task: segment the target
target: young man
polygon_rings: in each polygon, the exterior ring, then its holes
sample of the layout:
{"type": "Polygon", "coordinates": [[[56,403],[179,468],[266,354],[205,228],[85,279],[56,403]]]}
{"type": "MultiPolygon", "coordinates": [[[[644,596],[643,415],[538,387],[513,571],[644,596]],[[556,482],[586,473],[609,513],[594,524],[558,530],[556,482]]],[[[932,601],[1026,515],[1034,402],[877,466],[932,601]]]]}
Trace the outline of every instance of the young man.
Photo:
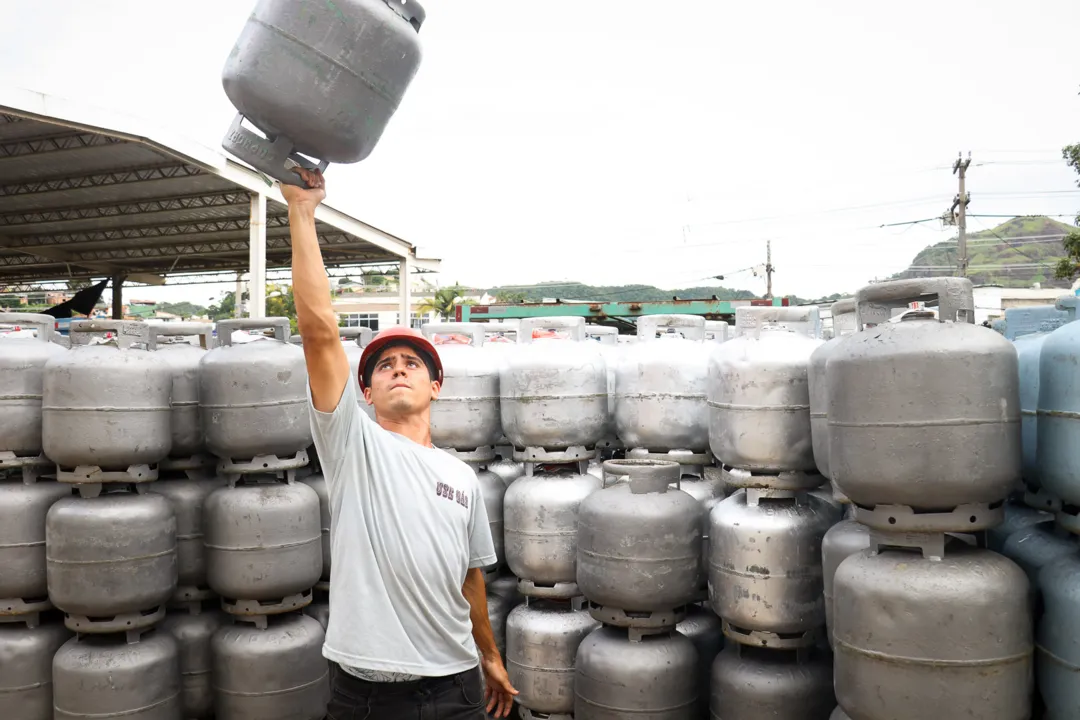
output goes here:
{"type": "Polygon", "coordinates": [[[323,653],[331,663],[333,695],[327,712],[331,720],[434,718],[441,720],[480,720],[486,710],[501,718],[509,715],[514,695],[489,622],[482,567],[495,563],[494,548],[476,475],[468,466],[430,444],[430,403],[439,396],[443,370],[435,349],[419,332],[395,327],[378,334],[362,353],[359,382],[366,401],[375,406],[376,423],[359,410],[356,386],[341,342],[315,228],[315,209],[326,195],[322,174],[298,170],[308,187],[281,186],[288,205],[292,247],[293,291],[308,373],[313,435],[327,483],[331,509],[333,570],[330,617],[323,653]]]}

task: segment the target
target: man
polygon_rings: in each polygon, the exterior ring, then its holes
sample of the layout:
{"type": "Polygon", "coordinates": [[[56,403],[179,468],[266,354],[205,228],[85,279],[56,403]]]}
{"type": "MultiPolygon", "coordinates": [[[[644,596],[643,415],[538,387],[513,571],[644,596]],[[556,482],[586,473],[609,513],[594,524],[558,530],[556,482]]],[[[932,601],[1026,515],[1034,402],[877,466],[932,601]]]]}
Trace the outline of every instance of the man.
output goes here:
{"type": "Polygon", "coordinates": [[[315,228],[315,210],[326,194],[321,173],[297,170],[308,187],[281,186],[288,205],[292,248],[293,291],[308,373],[313,435],[327,484],[331,508],[333,571],[330,618],[323,653],[331,664],[333,694],[327,713],[331,720],[398,719],[472,720],[483,718],[485,709],[500,718],[508,716],[514,695],[490,626],[482,568],[495,562],[494,548],[476,474],[465,464],[430,444],[430,403],[439,396],[443,371],[436,349],[418,332],[398,327],[380,333],[363,351],[358,380],[366,401],[375,407],[376,423],[359,410],[356,386],[342,345],[315,228]]]}

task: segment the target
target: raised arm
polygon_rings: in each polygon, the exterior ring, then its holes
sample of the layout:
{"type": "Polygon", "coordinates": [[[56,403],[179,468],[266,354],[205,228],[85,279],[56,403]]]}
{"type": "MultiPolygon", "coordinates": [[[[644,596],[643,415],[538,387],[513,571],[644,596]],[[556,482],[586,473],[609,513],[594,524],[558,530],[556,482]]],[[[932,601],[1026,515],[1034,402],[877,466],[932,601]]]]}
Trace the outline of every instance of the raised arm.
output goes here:
{"type": "Polygon", "coordinates": [[[310,388],[315,409],[321,412],[334,412],[350,377],[349,364],[339,337],[338,322],[331,303],[330,287],[317,239],[314,210],[325,197],[325,182],[321,173],[297,169],[309,188],[281,184],[281,191],[287,202],[292,250],[292,270],[293,290],[299,329],[302,337],[310,388]]]}

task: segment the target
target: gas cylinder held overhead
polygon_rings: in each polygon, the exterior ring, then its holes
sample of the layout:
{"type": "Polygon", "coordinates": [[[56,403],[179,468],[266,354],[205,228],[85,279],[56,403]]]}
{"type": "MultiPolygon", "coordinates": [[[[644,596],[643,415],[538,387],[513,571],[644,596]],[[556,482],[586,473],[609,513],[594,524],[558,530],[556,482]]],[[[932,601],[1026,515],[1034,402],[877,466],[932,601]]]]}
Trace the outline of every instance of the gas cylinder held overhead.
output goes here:
{"type": "Polygon", "coordinates": [[[521,461],[575,461],[592,457],[608,423],[607,370],[603,356],[597,344],[586,340],[584,318],[577,317],[525,318],[519,327],[518,342],[524,345],[508,355],[500,373],[501,415],[506,436],[516,449],[514,459],[521,461]],[[544,337],[533,337],[546,331],[551,333],[544,337]]]}
{"type": "Polygon", "coordinates": [[[656,315],[637,318],[637,341],[625,348],[615,370],[615,421],[619,437],[627,448],[639,448],[658,453],[674,450],[687,450],[705,454],[709,447],[709,422],[707,401],[708,357],[714,345],[704,343],[705,321],[701,317],[685,315],[656,315]]]}
{"type": "Polygon", "coordinates": [[[287,342],[290,325],[288,318],[272,318],[224,320],[217,324],[219,346],[206,353],[200,364],[199,375],[200,387],[199,402],[203,429],[208,449],[220,459],[219,471],[226,473],[270,472],[304,466],[308,463],[307,449],[312,443],[307,396],[307,375],[303,350],[287,342]],[[234,342],[233,333],[238,330],[267,330],[273,330],[273,337],[250,336],[247,342],[234,342]]]}
{"type": "Polygon", "coordinates": [[[443,366],[444,379],[438,399],[431,404],[431,440],[436,447],[468,452],[496,445],[502,433],[499,387],[499,365],[496,358],[483,350],[485,331],[482,323],[428,323],[423,326],[422,333],[435,345],[443,366]]]}
{"type": "Polygon", "coordinates": [[[298,3],[291,0],[259,0],[223,67],[222,82],[227,96],[239,112],[223,142],[223,147],[259,170],[285,183],[300,184],[289,168],[294,164],[325,169],[328,163],[354,163],[364,160],[372,151],[397,108],[421,61],[418,33],[426,15],[418,0],[339,0],[322,3],[298,3]],[[265,138],[241,124],[245,118],[263,132],[265,138]]]}
{"type": "Polygon", "coordinates": [[[205,464],[202,454],[205,448],[199,412],[199,364],[208,349],[213,347],[213,326],[209,323],[164,323],[151,325],[150,330],[156,341],[158,356],[170,366],[173,375],[171,405],[172,411],[171,423],[172,437],[170,460],[164,461],[164,468],[182,470],[195,469],[205,464]],[[199,344],[194,344],[178,338],[193,337],[199,338],[199,344]]]}
{"type": "Polygon", "coordinates": [[[55,319],[48,315],[0,312],[0,325],[37,331],[30,337],[0,336],[0,469],[49,464],[43,457],[42,430],[43,371],[47,361],[66,352],[62,347],[51,342],[55,319]]]}
{"type": "Polygon", "coordinates": [[[76,320],[69,324],[73,348],[50,359],[44,370],[42,431],[45,454],[57,465],[57,480],[79,483],[121,482],[146,482],[157,478],[159,462],[169,454],[172,441],[172,411],[171,400],[173,377],[171,366],[155,352],[156,342],[147,323],[112,320],[76,320]],[[94,337],[106,340],[100,344],[89,344],[94,337]],[[107,410],[108,422],[98,419],[107,410]]]}
{"type": "Polygon", "coordinates": [[[672,627],[685,616],[685,606],[694,601],[700,582],[701,554],[701,504],[686,493],[668,486],[680,480],[680,466],[675,462],[651,460],[610,460],[604,463],[604,478],[628,479],[589,495],[581,504],[578,515],[577,544],[577,583],[589,602],[593,617],[607,624],[625,627],[672,627]]]}
{"type": "Polygon", "coordinates": [[[859,332],[843,338],[829,358],[826,374],[828,388],[829,464],[835,484],[855,505],[855,520],[888,531],[957,531],[985,529],[1003,519],[1002,500],[1013,490],[1020,476],[1020,412],[1017,356],[1012,344],[996,333],[974,325],[972,284],[966,278],[926,278],[878,283],[861,288],[856,295],[859,332]],[[909,312],[898,322],[890,322],[892,310],[920,301],[937,303],[937,319],[930,312],[909,312]]]}

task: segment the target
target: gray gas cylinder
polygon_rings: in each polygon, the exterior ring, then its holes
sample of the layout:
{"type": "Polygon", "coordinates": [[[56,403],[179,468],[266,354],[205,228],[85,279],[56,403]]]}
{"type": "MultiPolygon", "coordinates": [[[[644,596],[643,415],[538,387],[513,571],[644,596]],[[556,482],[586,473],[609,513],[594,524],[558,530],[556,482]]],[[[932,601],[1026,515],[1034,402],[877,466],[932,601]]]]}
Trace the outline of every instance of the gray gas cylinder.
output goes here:
{"type": "Polygon", "coordinates": [[[46,560],[49,597],[55,606],[67,614],[66,623],[77,632],[107,633],[150,626],[164,614],[164,606],[174,595],[177,585],[177,518],[168,500],[160,495],[132,491],[122,486],[107,485],[99,497],[67,497],[55,502],[46,515],[46,560]]]}
{"type": "Polygon", "coordinates": [[[215,718],[220,720],[323,720],[330,693],[328,663],[321,653],[325,635],[318,621],[300,612],[262,618],[266,623],[239,622],[223,626],[214,633],[211,641],[215,718]]]}
{"type": "Polygon", "coordinates": [[[158,357],[170,366],[173,376],[171,401],[172,415],[171,420],[172,440],[170,453],[172,457],[187,458],[201,454],[205,448],[199,410],[199,364],[208,349],[213,348],[213,326],[209,323],[164,323],[150,325],[150,331],[157,340],[158,357]],[[191,336],[199,337],[200,345],[184,341],[163,342],[162,338],[182,338],[191,336]]]}
{"type": "Polygon", "coordinates": [[[603,436],[608,423],[607,372],[604,358],[597,344],[585,339],[584,318],[557,318],[523,319],[518,337],[519,347],[507,356],[500,372],[501,416],[505,434],[516,448],[540,448],[557,451],[575,447],[592,448],[603,436]],[[534,339],[534,331],[555,330],[553,336],[534,339]]]}
{"type": "Polygon", "coordinates": [[[712,720],[828,720],[835,703],[832,687],[832,665],[829,657],[809,650],[779,650],[729,643],[717,658],[712,668],[711,716],[712,720]]]}
{"type": "Polygon", "coordinates": [[[156,468],[150,468],[169,454],[172,440],[172,418],[171,397],[173,380],[171,367],[153,350],[155,342],[147,323],[111,320],[75,320],[70,324],[73,349],[50,358],[44,369],[42,430],[44,451],[74,481],[97,482],[104,480],[143,481],[153,479],[156,468]],[[104,344],[88,344],[107,335],[112,337],[104,344]],[[104,407],[108,409],[108,422],[99,421],[104,407]],[[120,477],[102,477],[98,471],[116,474],[120,477]]]}
{"type": "Polygon", "coordinates": [[[605,477],[625,476],[629,481],[619,482],[587,497],[581,504],[578,516],[577,543],[577,583],[601,620],[615,624],[632,623],[630,611],[665,614],[692,602],[699,587],[701,559],[701,504],[686,493],[668,486],[680,480],[681,467],[675,462],[651,460],[611,460],[604,463],[605,477]]]}
{"type": "Polygon", "coordinates": [[[213,717],[213,692],[211,675],[212,665],[211,640],[214,633],[228,621],[226,616],[217,609],[203,608],[196,602],[188,608],[170,611],[159,627],[173,636],[177,642],[179,651],[179,667],[181,676],[183,717],[187,720],[204,720],[213,717]]]}
{"type": "Polygon", "coordinates": [[[685,315],[656,315],[637,318],[637,340],[622,352],[615,370],[615,422],[619,438],[627,448],[642,448],[655,452],[686,450],[700,453],[709,450],[709,415],[707,402],[708,360],[713,344],[704,342],[705,322],[701,317],[685,315]]]}
{"type": "Polygon", "coordinates": [[[60,622],[48,622],[40,624],[37,615],[18,617],[6,616],[0,622],[0,705],[6,718],[22,720],[53,720],[53,658],[57,651],[73,634],[60,622]]]}
{"type": "Polygon", "coordinates": [[[859,720],[924,720],[928,718],[984,717],[1005,720],[1027,720],[1031,711],[1033,645],[1029,583],[1022,570],[1008,558],[955,540],[925,539],[923,548],[898,548],[893,544],[912,541],[899,534],[878,540],[871,536],[871,549],[851,555],[840,564],[835,576],[833,643],[837,700],[859,720]]]}
{"type": "Polygon", "coordinates": [[[579,594],[576,571],[577,519],[581,502],[601,487],[601,480],[589,474],[580,474],[575,464],[544,466],[533,475],[527,475],[517,480],[507,489],[504,499],[504,527],[506,560],[510,570],[526,585],[533,587],[528,592],[546,594],[553,597],[569,598],[579,594]]]}
{"type": "Polygon", "coordinates": [[[47,595],[46,564],[46,515],[56,501],[71,495],[71,487],[51,480],[0,476],[0,580],[0,614],[19,614],[48,608],[48,603],[43,600],[47,595]]]}
{"type": "Polygon", "coordinates": [[[300,482],[314,490],[319,499],[322,548],[322,571],[321,580],[326,583],[330,582],[332,564],[331,557],[331,515],[327,485],[325,478],[322,474],[315,473],[301,478],[300,482]]]}
{"type": "MultiPolygon", "coordinates": [[[[199,401],[202,425],[208,449],[223,461],[235,463],[268,456],[284,461],[298,455],[312,445],[307,394],[307,375],[303,349],[287,342],[290,322],[287,318],[221,320],[218,324],[218,346],[206,353],[199,367],[199,401]],[[273,329],[274,337],[263,337],[247,342],[233,342],[233,331],[273,329]]],[[[275,460],[267,459],[237,472],[275,469],[275,460]]]]}
{"type": "MultiPolygon", "coordinates": [[[[1007,497],[1020,478],[1020,416],[1017,356],[1013,346],[1000,335],[973,324],[973,289],[966,278],[924,278],[877,283],[858,290],[856,298],[860,331],[841,340],[828,362],[830,448],[829,465],[835,484],[860,507],[897,506],[941,514],[953,513],[964,525],[941,530],[981,529],[996,523],[990,510],[982,521],[979,512],[961,508],[966,505],[990,506],[1007,497]],[[911,300],[938,300],[938,318],[926,312],[910,312],[899,322],[889,322],[891,307],[906,307],[911,300]],[[976,523],[966,522],[974,514],[976,523]]],[[[892,515],[889,530],[911,530],[926,518],[892,515]]]]}
{"type": "Polygon", "coordinates": [[[623,720],[628,717],[648,718],[652,720],[694,720],[699,707],[697,694],[699,689],[698,658],[694,645],[678,632],[670,631],[647,635],[612,627],[601,627],[593,632],[580,643],[576,659],[574,720],[623,720]]]}
{"type": "Polygon", "coordinates": [[[80,720],[121,717],[125,720],[179,720],[183,719],[179,646],[171,634],[162,630],[150,630],[137,639],[122,634],[102,635],[81,635],[66,642],[57,652],[53,660],[54,710],[53,720],[80,720]]]}
{"type": "Polygon", "coordinates": [[[514,608],[506,622],[506,657],[507,669],[511,682],[520,693],[516,700],[523,707],[535,713],[567,715],[574,711],[574,685],[575,659],[580,643],[594,630],[601,626],[581,606],[580,601],[531,600],[514,608]]]}
{"type": "Polygon", "coordinates": [[[178,473],[154,483],[149,490],[168,499],[176,516],[177,530],[177,563],[178,567],[177,600],[186,601],[206,598],[209,591],[206,575],[204,536],[204,507],[207,497],[215,490],[225,485],[225,481],[219,478],[209,477],[192,479],[183,474],[178,473]]]}
{"type": "Polygon", "coordinates": [[[302,607],[311,600],[305,594],[319,582],[323,572],[320,498],[312,488],[300,482],[279,481],[275,476],[247,475],[234,485],[218,488],[205,501],[205,539],[208,583],[215,592],[227,598],[243,601],[282,601],[281,609],[302,607]]]}
{"type": "Polygon", "coordinates": [[[483,349],[485,333],[483,323],[428,323],[423,326],[423,333],[435,346],[443,366],[444,378],[439,398],[431,404],[431,442],[438,447],[469,451],[496,444],[502,435],[499,386],[500,365],[496,357],[483,349]]]}
{"type": "Polygon", "coordinates": [[[290,162],[325,168],[327,163],[356,163],[370,155],[403,97],[422,60],[418,34],[426,14],[418,0],[338,0],[326,3],[298,4],[289,0],[260,0],[250,16],[224,66],[221,78],[225,93],[239,113],[223,142],[223,148],[282,182],[293,182],[290,162]],[[244,117],[263,132],[261,136],[240,124],[244,117]]]}
{"type": "Polygon", "coordinates": [[[61,346],[51,342],[55,320],[52,316],[40,314],[0,312],[0,325],[36,330],[33,337],[0,336],[0,466],[4,465],[4,453],[10,453],[12,457],[32,458],[42,455],[42,400],[44,367],[49,360],[66,352],[61,346]]]}

